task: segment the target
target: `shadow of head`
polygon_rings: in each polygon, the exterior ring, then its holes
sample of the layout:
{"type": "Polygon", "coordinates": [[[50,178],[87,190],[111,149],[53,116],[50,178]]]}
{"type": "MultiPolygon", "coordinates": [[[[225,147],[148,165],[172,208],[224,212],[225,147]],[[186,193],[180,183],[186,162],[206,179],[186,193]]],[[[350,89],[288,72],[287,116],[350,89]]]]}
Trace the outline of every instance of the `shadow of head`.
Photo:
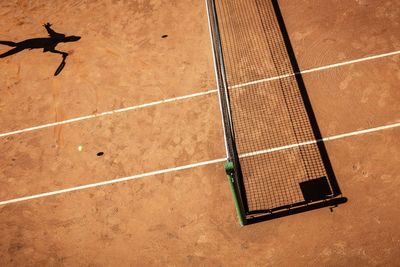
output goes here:
{"type": "Polygon", "coordinates": [[[66,43],[67,42],[75,42],[80,40],[82,38],[79,36],[68,36],[64,38],[62,42],[66,43]]]}

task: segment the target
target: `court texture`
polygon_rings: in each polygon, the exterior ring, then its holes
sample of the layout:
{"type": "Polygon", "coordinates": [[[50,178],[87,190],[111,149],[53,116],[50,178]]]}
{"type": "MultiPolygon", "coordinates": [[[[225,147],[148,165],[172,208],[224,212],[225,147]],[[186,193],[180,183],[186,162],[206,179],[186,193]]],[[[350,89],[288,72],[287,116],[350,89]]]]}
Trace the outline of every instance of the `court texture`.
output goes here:
{"type": "Polygon", "coordinates": [[[0,241],[0,266],[399,266],[400,244],[400,2],[389,0],[193,0],[179,1],[67,0],[43,1],[10,0],[0,2],[0,241]],[[321,205],[311,209],[308,200],[324,204],[327,200],[310,192],[309,181],[316,181],[326,189],[325,196],[346,198],[338,205],[321,205]],[[211,11],[216,11],[220,33],[218,41],[213,15],[211,11]],[[224,166],[230,153],[233,157],[234,169],[224,166]],[[229,105],[224,104],[224,88],[229,95],[229,105]],[[221,51],[224,55],[224,69],[219,62],[221,51]],[[299,207],[306,208],[298,212],[290,212],[299,207]]]}

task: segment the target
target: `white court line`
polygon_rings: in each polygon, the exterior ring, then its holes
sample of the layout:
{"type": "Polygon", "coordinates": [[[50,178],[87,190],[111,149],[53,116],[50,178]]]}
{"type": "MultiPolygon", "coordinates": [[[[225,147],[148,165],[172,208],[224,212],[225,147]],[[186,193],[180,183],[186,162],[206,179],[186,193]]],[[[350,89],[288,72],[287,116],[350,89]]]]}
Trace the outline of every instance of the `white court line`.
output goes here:
{"type": "Polygon", "coordinates": [[[343,62],[324,66],[309,69],[294,73],[281,75],[279,76],[267,78],[240,84],[230,87],[232,88],[240,88],[261,83],[277,80],[301,74],[305,74],[329,69],[336,68],[357,63],[368,61],[400,54],[400,50],[392,52],[376,55],[348,61],[343,62]]]}
{"type": "MultiPolygon", "coordinates": [[[[41,125],[18,130],[2,133],[0,133],[0,138],[9,136],[33,131],[57,126],[76,122],[101,117],[118,113],[130,111],[161,104],[173,102],[177,101],[206,95],[218,92],[217,88],[203,92],[196,93],[178,97],[170,98],[145,104],[138,105],[100,113],[96,114],[79,117],[51,123],[41,125]]],[[[400,50],[392,52],[373,56],[358,59],[325,66],[310,69],[302,71],[299,73],[286,74],[284,75],[258,80],[229,87],[232,88],[239,88],[247,86],[266,82],[294,76],[298,74],[302,74],[320,71],[339,67],[356,63],[377,59],[396,55],[400,54],[400,50]]]]}
{"type": "Polygon", "coordinates": [[[248,153],[242,154],[238,157],[242,158],[259,155],[275,152],[294,148],[315,144],[319,142],[325,142],[348,137],[360,135],[390,129],[400,127],[400,122],[388,125],[373,128],[361,130],[353,132],[337,135],[316,140],[312,140],[296,144],[294,144],[263,150],[248,153]]]}
{"type": "Polygon", "coordinates": [[[53,127],[57,126],[76,122],[91,119],[123,112],[131,111],[161,104],[173,102],[186,99],[204,95],[211,94],[218,91],[214,89],[203,92],[182,96],[161,100],[135,106],[132,106],[115,110],[103,112],[101,113],[89,115],[84,116],[47,124],[32,127],[13,131],[0,134],[0,138],[3,137],[19,134],[36,130],[53,127]]]}
{"type": "MultiPolygon", "coordinates": [[[[128,181],[156,175],[169,173],[179,171],[185,170],[207,165],[224,162],[227,158],[221,158],[217,159],[181,166],[162,170],[139,174],[132,176],[110,180],[96,183],[79,186],[55,191],[44,193],[18,198],[2,201],[0,201],[0,206],[35,199],[47,197],[70,192],[78,191],[90,188],[98,187],[128,181]]],[[[240,155],[241,158],[270,153],[308,145],[313,144],[324,141],[325,142],[344,138],[354,136],[361,135],[384,130],[400,127],[400,122],[392,124],[378,127],[356,131],[333,136],[332,136],[317,140],[313,140],[297,144],[295,144],[274,148],[248,153],[240,155]]]]}
{"type": "Polygon", "coordinates": [[[110,180],[96,183],[79,186],[60,190],[39,194],[24,197],[3,201],[0,202],[0,206],[23,201],[46,197],[65,193],[82,190],[90,188],[96,187],[118,183],[137,179],[146,177],[151,176],[169,173],[198,167],[206,165],[218,163],[226,161],[226,158],[217,159],[186,165],[172,168],[150,172],[127,177],[110,180]]]}

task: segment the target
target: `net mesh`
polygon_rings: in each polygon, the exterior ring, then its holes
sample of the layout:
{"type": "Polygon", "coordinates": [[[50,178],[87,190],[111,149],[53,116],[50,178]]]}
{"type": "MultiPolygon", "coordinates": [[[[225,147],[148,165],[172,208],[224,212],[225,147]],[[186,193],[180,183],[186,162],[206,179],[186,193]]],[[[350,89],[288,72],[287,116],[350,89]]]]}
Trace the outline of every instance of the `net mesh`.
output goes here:
{"type": "Polygon", "coordinates": [[[328,176],[316,142],[277,151],[268,151],[276,148],[315,140],[313,129],[302,97],[301,90],[293,73],[293,69],[277,19],[272,2],[268,0],[216,0],[222,46],[225,59],[227,80],[229,87],[230,105],[237,149],[239,155],[247,201],[249,211],[268,210],[305,201],[298,183],[324,176],[328,176]]]}

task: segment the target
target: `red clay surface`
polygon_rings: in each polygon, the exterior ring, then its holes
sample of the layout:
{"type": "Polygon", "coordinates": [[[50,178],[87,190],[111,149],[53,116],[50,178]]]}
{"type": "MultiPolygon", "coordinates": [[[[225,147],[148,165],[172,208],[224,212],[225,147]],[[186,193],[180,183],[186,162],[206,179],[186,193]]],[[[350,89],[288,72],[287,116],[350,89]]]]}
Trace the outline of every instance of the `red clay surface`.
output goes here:
{"type": "MultiPolygon", "coordinates": [[[[322,209],[244,227],[238,226],[228,184],[221,163],[49,197],[0,206],[0,266],[7,266],[240,266],[397,266],[400,255],[400,175],[400,128],[387,130],[325,142],[340,187],[349,201],[333,210],[322,209]]],[[[26,51],[0,60],[0,133],[41,124],[213,89],[214,77],[205,5],[203,1],[60,1],[39,0],[32,2],[9,1],[0,5],[0,40],[17,41],[47,35],[41,25],[49,20],[58,32],[83,36],[79,42],[60,45],[59,49],[71,52],[66,67],[57,78],[53,74],[61,60],[59,56],[35,50],[26,51]]],[[[56,127],[0,138],[0,201],[224,157],[224,148],[218,103],[216,93],[194,98],[56,127]],[[100,151],[106,153],[101,158],[95,155],[100,151]]],[[[301,70],[400,50],[400,2],[385,0],[297,1],[281,0],[280,5],[301,70]]],[[[400,80],[400,55],[303,75],[323,136],[330,136],[400,122],[400,97],[398,87],[400,80]]],[[[0,46],[0,54],[9,48],[0,46]]]]}

